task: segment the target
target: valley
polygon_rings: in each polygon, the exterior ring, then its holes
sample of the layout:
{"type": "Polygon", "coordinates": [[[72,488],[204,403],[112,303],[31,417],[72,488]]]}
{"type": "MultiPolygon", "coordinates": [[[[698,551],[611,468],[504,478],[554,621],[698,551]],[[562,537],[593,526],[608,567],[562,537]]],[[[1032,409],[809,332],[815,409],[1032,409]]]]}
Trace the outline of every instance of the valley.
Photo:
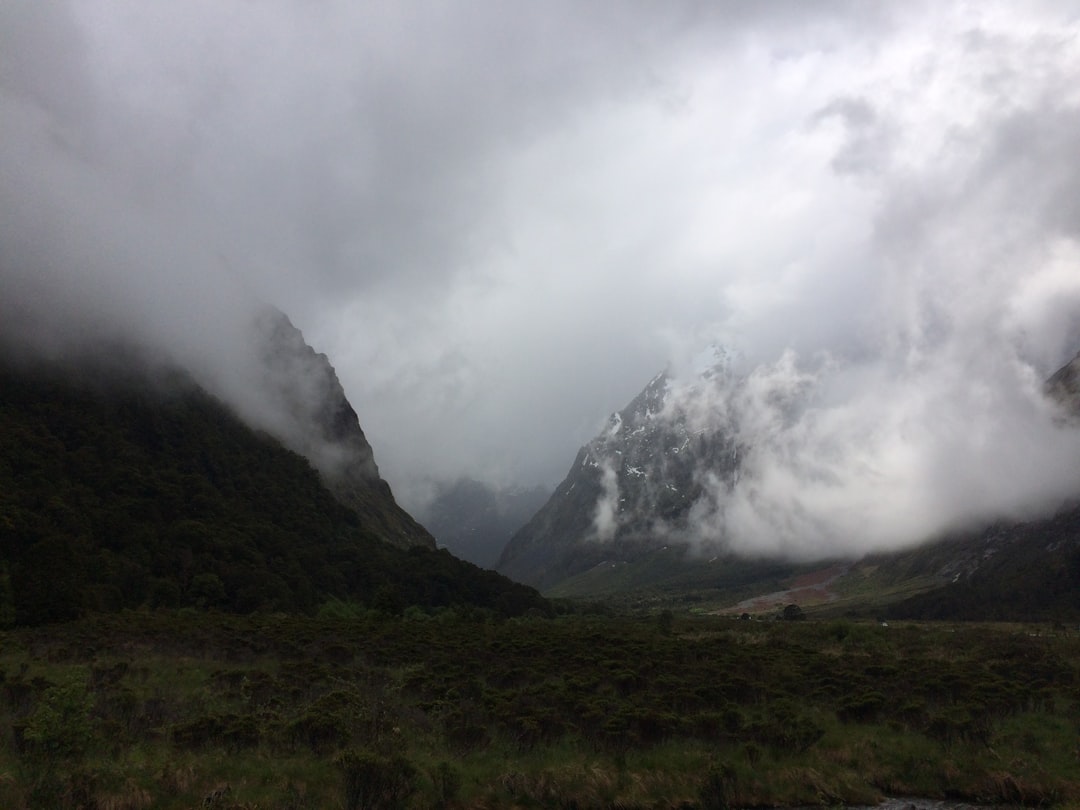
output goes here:
{"type": "MultiPolygon", "coordinates": [[[[909,795],[984,803],[1070,807],[1080,801],[1075,742],[1080,727],[1079,508],[1067,506],[1051,516],[952,535],[905,551],[805,563],[691,545],[646,531],[653,489],[632,490],[636,511],[606,543],[593,537],[552,549],[528,545],[549,576],[545,593],[454,557],[395,503],[330,368],[287,330],[290,357],[316,361],[306,376],[320,393],[287,408],[300,419],[285,438],[306,453],[342,440],[355,463],[319,467],[272,435],[249,428],[229,408],[175,369],[103,368],[91,377],[57,367],[3,368],[0,556],[0,806],[18,808],[284,810],[336,807],[358,810],[573,807],[694,808],[873,804],[888,796],[909,795]]],[[[446,519],[468,539],[505,525],[513,498],[467,484],[445,501],[446,519]]],[[[540,526],[589,526],[597,512],[566,509],[559,499],[604,466],[588,462],[599,445],[580,453],[570,480],[539,510],[540,526]]],[[[654,472],[675,469],[684,485],[702,458],[731,464],[730,442],[699,439],[704,457],[654,464],[654,472]]],[[[668,527],[678,525],[691,500],[666,500],[668,527]]],[[[666,429],[654,431],[652,447],[691,447],[666,429]]],[[[645,451],[627,468],[635,481],[647,481],[645,451]]],[[[274,385],[286,403],[292,395],[286,377],[274,385]]]]}
{"type": "Polygon", "coordinates": [[[9,1],[0,3],[0,810],[867,810],[1080,809],[1080,0],[896,2],[296,2],[9,1]]]}

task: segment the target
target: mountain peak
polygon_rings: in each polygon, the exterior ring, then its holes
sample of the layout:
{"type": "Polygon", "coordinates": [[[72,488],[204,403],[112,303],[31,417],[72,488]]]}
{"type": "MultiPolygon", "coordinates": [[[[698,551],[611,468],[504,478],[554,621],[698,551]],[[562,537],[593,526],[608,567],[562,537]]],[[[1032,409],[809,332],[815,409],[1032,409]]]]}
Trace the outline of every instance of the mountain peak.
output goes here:
{"type": "Polygon", "coordinates": [[[698,470],[709,469],[713,477],[710,486],[735,484],[741,454],[736,442],[736,427],[727,419],[722,403],[735,381],[733,356],[719,347],[711,347],[693,380],[678,380],[667,371],[656,375],[626,407],[610,416],[603,430],[580,450],[574,464],[547,504],[513,537],[501,556],[498,570],[526,582],[544,586],[589,568],[601,559],[618,559],[637,555],[686,533],[691,508],[700,499],[704,484],[698,470]]]}
{"type": "Polygon", "coordinates": [[[435,547],[434,538],[395,502],[389,485],[380,476],[373,452],[333,367],[325,354],[317,353],[284,313],[268,306],[254,318],[253,331],[260,368],[256,383],[268,407],[269,430],[290,449],[304,456],[319,472],[325,484],[338,501],[373,522],[382,536],[394,545],[435,547]]]}

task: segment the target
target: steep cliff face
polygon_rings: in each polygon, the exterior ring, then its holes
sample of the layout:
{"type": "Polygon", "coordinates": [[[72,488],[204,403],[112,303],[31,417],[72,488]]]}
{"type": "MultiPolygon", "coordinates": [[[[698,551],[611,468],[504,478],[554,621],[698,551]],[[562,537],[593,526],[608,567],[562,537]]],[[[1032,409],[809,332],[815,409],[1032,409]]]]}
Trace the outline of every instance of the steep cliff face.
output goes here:
{"type": "Polygon", "coordinates": [[[710,403],[721,401],[725,391],[737,384],[722,353],[692,385],[677,385],[665,373],[656,376],[628,406],[610,417],[604,430],[580,450],[566,478],[541,510],[511,539],[496,569],[515,579],[545,587],[603,561],[630,559],[668,543],[679,543],[708,476],[710,486],[733,486],[737,480],[741,453],[734,428],[722,412],[709,410],[710,403]]]}
{"type": "Polygon", "coordinates": [[[286,316],[276,309],[266,309],[254,321],[255,342],[261,365],[261,373],[256,381],[266,405],[265,414],[269,430],[290,449],[306,457],[320,473],[328,489],[344,505],[355,511],[384,539],[397,546],[406,547],[415,545],[434,548],[435,540],[425,529],[396,503],[388,483],[380,477],[373,451],[347,398],[334,369],[325,354],[316,353],[286,316]]]}

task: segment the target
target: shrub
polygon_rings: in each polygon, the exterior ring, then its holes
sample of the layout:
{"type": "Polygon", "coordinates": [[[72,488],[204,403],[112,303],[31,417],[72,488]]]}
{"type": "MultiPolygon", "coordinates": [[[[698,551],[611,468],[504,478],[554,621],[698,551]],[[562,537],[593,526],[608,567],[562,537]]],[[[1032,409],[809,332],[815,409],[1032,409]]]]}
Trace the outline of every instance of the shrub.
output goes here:
{"type": "Polygon", "coordinates": [[[49,687],[44,693],[41,700],[25,725],[24,739],[48,759],[76,759],[84,754],[92,739],[93,731],[90,714],[93,702],[83,683],[72,681],[49,687]]]}
{"type": "Polygon", "coordinates": [[[436,798],[435,807],[443,810],[455,804],[458,800],[461,786],[461,773],[449,763],[444,761],[438,764],[431,776],[435,789],[436,798]]]}
{"type": "Polygon", "coordinates": [[[801,607],[796,604],[789,604],[782,610],[782,618],[786,621],[800,621],[805,619],[805,614],[801,607]]]}
{"type": "Polygon", "coordinates": [[[711,768],[699,791],[699,799],[701,810],[728,810],[733,797],[736,774],[732,767],[726,765],[711,768]]]}
{"type": "Polygon", "coordinates": [[[293,744],[304,745],[317,754],[326,754],[346,744],[352,736],[348,721],[339,714],[317,708],[312,708],[288,725],[288,733],[293,744]]]}
{"type": "Polygon", "coordinates": [[[403,757],[385,757],[369,752],[348,751],[338,757],[336,763],[344,774],[344,794],[346,810],[396,810],[403,807],[416,790],[417,772],[413,764],[403,757]]]}
{"type": "Polygon", "coordinates": [[[858,722],[863,723],[875,721],[886,704],[886,700],[880,692],[874,691],[865,691],[845,698],[837,711],[837,715],[842,722],[858,722]]]}

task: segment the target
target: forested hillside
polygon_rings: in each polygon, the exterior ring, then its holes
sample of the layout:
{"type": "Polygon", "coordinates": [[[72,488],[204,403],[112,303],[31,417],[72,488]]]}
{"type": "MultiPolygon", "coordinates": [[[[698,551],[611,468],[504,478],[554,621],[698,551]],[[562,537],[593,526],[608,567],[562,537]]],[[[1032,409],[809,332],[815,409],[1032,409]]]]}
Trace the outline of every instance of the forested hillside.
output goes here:
{"type": "Polygon", "coordinates": [[[0,623],[25,625],[67,620],[89,612],[145,607],[192,607],[241,612],[264,610],[309,612],[334,597],[397,613],[413,604],[426,608],[464,603],[514,615],[545,604],[536,592],[443,553],[421,548],[401,550],[382,542],[375,527],[331,496],[307,461],[268,436],[251,431],[226,408],[180,373],[162,370],[151,375],[90,371],[74,377],[65,369],[32,370],[7,364],[0,368],[0,623]]]}
{"type": "Polygon", "coordinates": [[[941,587],[910,598],[888,609],[888,614],[897,618],[1026,621],[1074,621],[1080,617],[1080,507],[1071,507],[1049,518],[1013,525],[999,526],[963,539],[946,542],[895,557],[886,568],[895,577],[941,576],[951,571],[950,581],[941,587]]]}

